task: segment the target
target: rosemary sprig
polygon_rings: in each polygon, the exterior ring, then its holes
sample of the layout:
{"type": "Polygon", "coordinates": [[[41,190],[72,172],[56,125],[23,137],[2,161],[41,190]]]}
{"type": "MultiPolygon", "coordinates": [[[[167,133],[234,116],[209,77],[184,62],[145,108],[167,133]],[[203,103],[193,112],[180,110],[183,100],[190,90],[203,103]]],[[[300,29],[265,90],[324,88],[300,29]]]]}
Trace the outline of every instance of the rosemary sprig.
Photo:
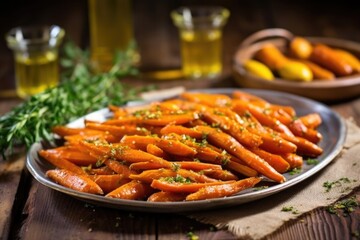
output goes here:
{"type": "Polygon", "coordinates": [[[133,65],[134,44],[130,45],[127,50],[117,53],[115,58],[113,67],[107,72],[94,72],[91,66],[88,52],[82,50],[71,42],[67,42],[63,48],[63,55],[61,61],[63,69],[62,81],[58,86],[47,90],[39,94],[35,95],[16,107],[10,112],[0,118],[0,152],[5,160],[6,154],[11,152],[15,144],[24,144],[28,147],[33,143],[42,140],[52,140],[51,127],[69,122],[92,111],[105,107],[110,104],[121,105],[129,101],[137,98],[138,90],[126,88],[119,79],[126,76],[136,74],[137,70],[133,65]]]}

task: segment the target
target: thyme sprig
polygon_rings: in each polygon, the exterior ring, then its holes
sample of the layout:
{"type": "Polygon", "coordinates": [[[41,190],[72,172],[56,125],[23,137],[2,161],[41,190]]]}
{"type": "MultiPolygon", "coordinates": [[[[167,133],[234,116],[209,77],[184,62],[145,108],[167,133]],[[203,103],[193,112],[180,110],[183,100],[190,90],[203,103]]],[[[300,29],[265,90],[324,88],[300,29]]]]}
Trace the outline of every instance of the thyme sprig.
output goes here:
{"type": "Polygon", "coordinates": [[[5,155],[10,154],[15,144],[24,144],[28,147],[33,143],[42,140],[52,140],[51,127],[69,122],[92,111],[105,107],[110,104],[121,105],[129,101],[137,98],[137,93],[142,90],[128,88],[119,80],[123,77],[136,74],[138,70],[134,67],[133,58],[136,45],[132,44],[125,50],[116,54],[113,67],[107,72],[95,72],[92,67],[88,52],[81,49],[71,42],[64,44],[62,57],[60,61],[63,68],[62,81],[57,87],[51,88],[39,94],[33,96],[13,109],[5,115],[0,117],[0,152],[5,160],[5,155]]]}

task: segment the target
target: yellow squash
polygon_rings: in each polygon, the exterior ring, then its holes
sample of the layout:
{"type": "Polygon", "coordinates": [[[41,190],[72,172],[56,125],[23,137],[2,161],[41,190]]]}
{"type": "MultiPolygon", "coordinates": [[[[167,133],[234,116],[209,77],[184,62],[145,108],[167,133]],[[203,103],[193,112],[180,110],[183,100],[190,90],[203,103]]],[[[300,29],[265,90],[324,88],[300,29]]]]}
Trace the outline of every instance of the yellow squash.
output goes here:
{"type": "Polygon", "coordinates": [[[247,71],[252,74],[261,78],[268,80],[273,80],[274,78],[274,76],[272,72],[267,66],[260,62],[255,60],[250,59],[245,62],[244,65],[243,65],[246,70],[247,71]]]}

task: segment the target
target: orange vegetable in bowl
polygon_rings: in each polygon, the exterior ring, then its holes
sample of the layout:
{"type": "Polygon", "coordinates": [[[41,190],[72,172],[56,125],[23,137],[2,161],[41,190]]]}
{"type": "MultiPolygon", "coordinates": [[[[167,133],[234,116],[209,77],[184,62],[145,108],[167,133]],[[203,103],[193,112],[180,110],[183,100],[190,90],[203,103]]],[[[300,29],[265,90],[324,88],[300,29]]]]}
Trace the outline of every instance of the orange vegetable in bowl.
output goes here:
{"type": "Polygon", "coordinates": [[[289,49],[291,55],[297,58],[302,59],[308,59],[310,56],[312,52],[313,48],[311,43],[306,39],[302,37],[295,37],[291,40],[290,44],[289,49]]]}

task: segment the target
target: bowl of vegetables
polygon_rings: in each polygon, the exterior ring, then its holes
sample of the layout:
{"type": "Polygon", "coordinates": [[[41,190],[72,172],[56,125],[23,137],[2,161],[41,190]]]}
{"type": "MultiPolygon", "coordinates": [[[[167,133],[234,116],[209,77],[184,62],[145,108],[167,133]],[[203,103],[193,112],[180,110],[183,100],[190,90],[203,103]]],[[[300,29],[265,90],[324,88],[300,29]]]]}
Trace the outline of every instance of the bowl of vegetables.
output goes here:
{"type": "Polygon", "coordinates": [[[256,32],[248,37],[241,43],[234,56],[233,63],[233,73],[236,81],[241,87],[267,89],[287,92],[325,102],[331,102],[354,98],[360,95],[360,44],[355,42],[341,39],[321,37],[313,37],[297,36],[285,29],[274,28],[276,29],[266,29],[256,32]]]}

